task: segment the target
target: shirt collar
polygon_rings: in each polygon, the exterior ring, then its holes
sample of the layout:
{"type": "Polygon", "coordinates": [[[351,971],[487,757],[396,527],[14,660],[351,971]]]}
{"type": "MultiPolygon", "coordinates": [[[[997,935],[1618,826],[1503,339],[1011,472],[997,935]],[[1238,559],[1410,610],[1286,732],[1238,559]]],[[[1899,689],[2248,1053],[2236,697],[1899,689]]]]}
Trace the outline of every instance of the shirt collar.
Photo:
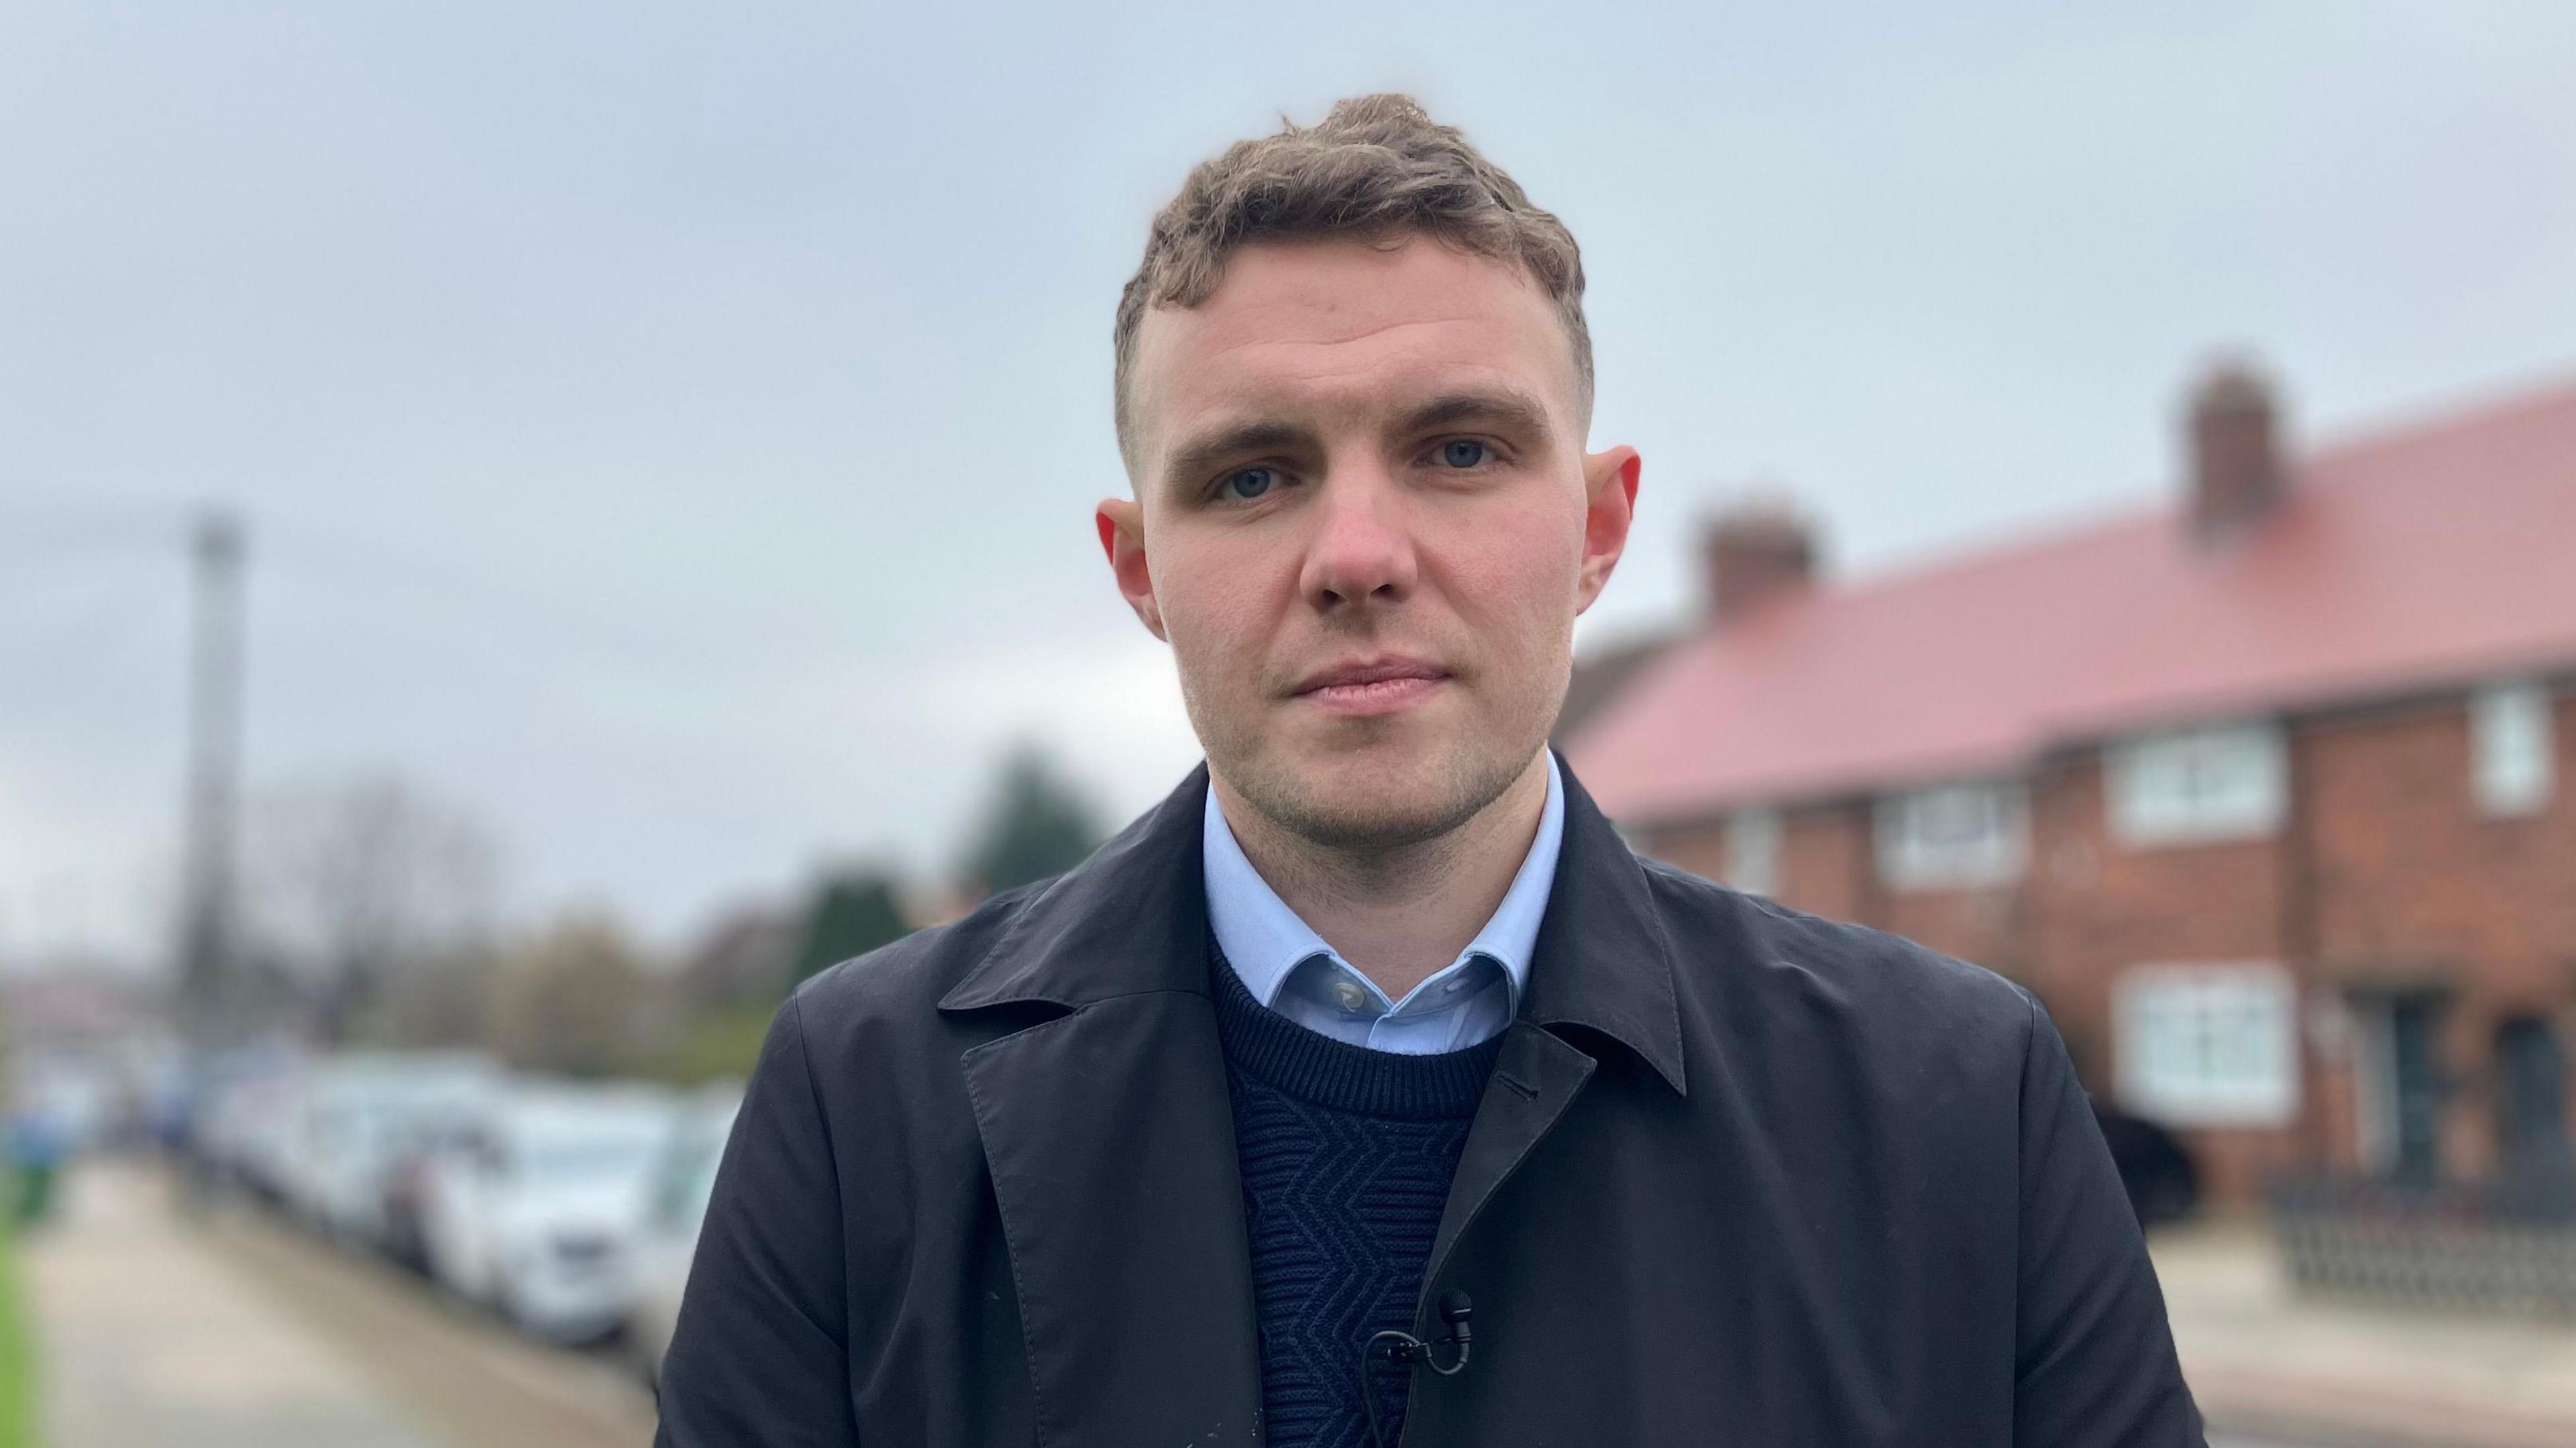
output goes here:
{"type": "MultiPolygon", "coordinates": [[[[1220,950],[1252,995],[1266,1006],[1274,1004],[1282,984],[1297,965],[1318,954],[1342,958],[1278,896],[1245,855],[1224,816],[1212,786],[1205,801],[1202,858],[1210,922],[1220,950]]],[[[1563,834],[1565,800],[1553,750],[1548,752],[1548,790],[1538,831],[1501,904],[1458,959],[1480,954],[1495,960],[1507,975],[1515,1008],[1526,984],[1534,946],[1553,886],[1563,834]]]]}

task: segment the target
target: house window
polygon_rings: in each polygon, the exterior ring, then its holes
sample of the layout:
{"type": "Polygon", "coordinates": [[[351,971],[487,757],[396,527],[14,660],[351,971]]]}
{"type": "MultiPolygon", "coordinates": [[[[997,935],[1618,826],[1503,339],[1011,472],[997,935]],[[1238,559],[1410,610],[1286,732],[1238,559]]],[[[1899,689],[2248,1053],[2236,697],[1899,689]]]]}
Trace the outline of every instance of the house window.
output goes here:
{"type": "Polygon", "coordinates": [[[2016,781],[1938,786],[1883,798],[1874,811],[1878,874],[1890,887],[1902,890],[1970,887],[2005,883],[2019,876],[2027,854],[2028,804],[2026,787],[2016,781]]]}
{"type": "Polygon", "coordinates": [[[1746,893],[1767,896],[1777,893],[1782,826],[1779,813],[1772,809],[1739,809],[1728,817],[1725,830],[1725,856],[1726,884],[1746,893]]]}
{"type": "Polygon", "coordinates": [[[2275,722],[2253,722],[2192,729],[2123,741],[2107,750],[2110,820],[2113,835],[2126,845],[2159,846],[2258,837],[2277,831],[2287,804],[2287,757],[2283,732],[2275,722]]]}
{"type": "Polygon", "coordinates": [[[2550,695],[2545,687],[2529,681],[2482,688],[2472,696],[2470,705],[2473,791],[2479,810],[2490,815],[2518,815],[2536,812],[2548,803],[2553,784],[2553,733],[2550,695]]]}
{"type": "Polygon", "coordinates": [[[2125,972],[2115,984],[2113,1004],[2119,1098],[2129,1110],[2172,1126],[2280,1126],[2292,1120],[2298,1108],[2299,1082],[2295,1035],[2295,988],[2286,971],[2270,963],[2144,966],[2125,972]]]}

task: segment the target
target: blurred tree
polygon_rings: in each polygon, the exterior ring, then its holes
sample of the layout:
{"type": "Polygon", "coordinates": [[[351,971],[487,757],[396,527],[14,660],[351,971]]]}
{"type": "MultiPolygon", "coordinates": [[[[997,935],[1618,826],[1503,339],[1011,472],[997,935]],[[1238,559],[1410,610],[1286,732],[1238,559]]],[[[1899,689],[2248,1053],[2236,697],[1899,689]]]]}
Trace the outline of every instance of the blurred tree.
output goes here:
{"type": "Polygon", "coordinates": [[[481,1045],[485,1016],[482,994],[491,977],[490,947],[480,941],[409,958],[384,976],[354,1008],[345,1025],[352,1039],[392,1047],[430,1049],[481,1045]]]}
{"type": "Polygon", "coordinates": [[[681,1087],[694,1087],[722,1080],[742,1081],[751,1073],[776,1012],[776,1006],[754,1007],[737,1004],[691,1010],[677,1020],[668,1037],[637,1063],[640,1073],[681,1087]]]}
{"type": "Polygon", "coordinates": [[[871,867],[826,879],[807,913],[806,924],[788,986],[838,962],[870,951],[910,933],[898,900],[895,882],[887,873],[871,867]]]}
{"type": "Polygon", "coordinates": [[[610,920],[597,916],[570,916],[492,959],[484,998],[486,1042],[515,1068],[578,1077],[602,1077],[629,1072],[648,1048],[644,1036],[656,1004],[655,982],[625,934],[610,920]]]}
{"type": "Polygon", "coordinates": [[[345,1042],[394,974],[469,954],[488,924],[497,851],[477,821],[392,774],[375,774],[290,788],[264,800],[252,819],[250,846],[254,919],[261,939],[254,948],[273,954],[309,1002],[315,1028],[325,1042],[345,1042]]]}
{"type": "Polygon", "coordinates": [[[1104,839],[1091,803],[1061,778],[1042,748],[1023,744],[1004,759],[996,793],[972,839],[965,861],[965,871],[988,892],[998,892],[1063,872],[1087,857],[1104,839]]]}
{"type": "Polygon", "coordinates": [[[791,906],[749,902],[731,908],[686,952],[674,984],[684,1006],[692,1010],[756,1009],[764,1013],[777,1007],[795,977],[794,968],[806,936],[811,912],[808,901],[791,906]]]}

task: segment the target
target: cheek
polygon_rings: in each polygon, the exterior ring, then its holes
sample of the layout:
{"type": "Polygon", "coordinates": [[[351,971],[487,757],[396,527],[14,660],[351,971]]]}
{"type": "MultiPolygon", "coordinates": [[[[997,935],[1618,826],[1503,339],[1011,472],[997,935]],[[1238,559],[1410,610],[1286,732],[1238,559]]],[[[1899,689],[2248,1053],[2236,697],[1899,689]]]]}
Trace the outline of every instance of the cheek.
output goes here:
{"type": "Polygon", "coordinates": [[[1155,594],[1172,646],[1183,670],[1203,676],[1259,670],[1267,641],[1282,611],[1277,598],[1277,562],[1254,550],[1185,535],[1164,541],[1155,549],[1155,594]]]}
{"type": "Polygon", "coordinates": [[[1452,596],[1461,613],[1497,629],[1520,635],[1545,635],[1553,628],[1570,629],[1582,553],[1580,509],[1556,506],[1495,508],[1473,525],[1460,529],[1444,552],[1452,596]]]}

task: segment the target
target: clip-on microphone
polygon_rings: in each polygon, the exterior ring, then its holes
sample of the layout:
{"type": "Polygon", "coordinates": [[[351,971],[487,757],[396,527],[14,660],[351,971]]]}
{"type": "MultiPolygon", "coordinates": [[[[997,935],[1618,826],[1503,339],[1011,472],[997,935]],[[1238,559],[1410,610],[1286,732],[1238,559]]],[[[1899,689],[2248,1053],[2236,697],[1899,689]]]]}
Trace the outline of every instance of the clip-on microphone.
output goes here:
{"type": "Polygon", "coordinates": [[[1399,1329],[1376,1332],[1364,1347],[1360,1363],[1358,1385],[1373,1448],[1389,1448],[1381,1433],[1368,1361],[1378,1354],[1380,1341],[1389,1342],[1384,1354],[1390,1362],[1405,1364],[1419,1361],[1441,1376],[1454,1376],[1467,1366],[1471,1347],[1472,1300],[1465,1292],[1453,1288],[1440,1296],[1438,1311],[1450,1335],[1427,1342],[1399,1329]],[[1457,1350],[1453,1363],[1443,1367],[1432,1349],[1437,1345],[1454,1345],[1457,1350]]]}

